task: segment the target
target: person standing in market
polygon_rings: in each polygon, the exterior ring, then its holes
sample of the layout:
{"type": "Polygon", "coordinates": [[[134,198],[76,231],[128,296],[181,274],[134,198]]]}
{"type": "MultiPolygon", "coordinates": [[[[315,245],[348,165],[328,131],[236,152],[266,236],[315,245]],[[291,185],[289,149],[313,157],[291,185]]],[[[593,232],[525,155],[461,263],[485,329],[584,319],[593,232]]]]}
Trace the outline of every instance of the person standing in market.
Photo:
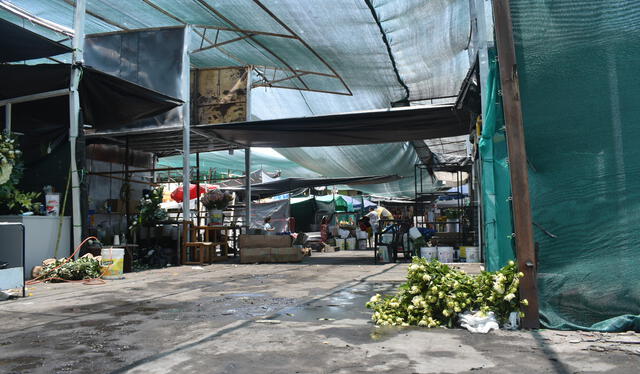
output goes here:
{"type": "Polygon", "coordinates": [[[329,227],[329,221],[327,216],[323,216],[320,224],[320,228],[321,242],[323,243],[327,243],[329,238],[329,230],[328,225],[329,227]]]}
{"type": "Polygon", "coordinates": [[[376,233],[378,228],[378,223],[379,217],[374,207],[369,207],[369,211],[366,215],[369,219],[369,221],[371,225],[373,233],[376,233]]]}
{"type": "Polygon", "coordinates": [[[367,233],[367,238],[369,246],[370,246],[370,242],[373,235],[373,230],[370,221],[369,217],[366,215],[361,218],[360,218],[358,222],[360,230],[367,233]]]}

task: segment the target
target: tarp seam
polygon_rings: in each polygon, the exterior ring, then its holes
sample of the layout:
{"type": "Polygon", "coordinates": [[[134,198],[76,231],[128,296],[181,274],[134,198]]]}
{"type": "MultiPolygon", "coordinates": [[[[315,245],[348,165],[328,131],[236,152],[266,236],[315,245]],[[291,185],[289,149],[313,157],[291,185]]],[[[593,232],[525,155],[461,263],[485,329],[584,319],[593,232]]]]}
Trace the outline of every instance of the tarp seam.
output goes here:
{"type": "Polygon", "coordinates": [[[397,67],[397,65],[388,39],[373,5],[370,0],[364,0],[369,8],[376,23],[382,35],[382,40],[385,45],[397,79],[404,89],[406,94],[404,99],[395,102],[408,102],[410,96],[410,92],[408,87],[404,81],[401,77],[397,67]]]}

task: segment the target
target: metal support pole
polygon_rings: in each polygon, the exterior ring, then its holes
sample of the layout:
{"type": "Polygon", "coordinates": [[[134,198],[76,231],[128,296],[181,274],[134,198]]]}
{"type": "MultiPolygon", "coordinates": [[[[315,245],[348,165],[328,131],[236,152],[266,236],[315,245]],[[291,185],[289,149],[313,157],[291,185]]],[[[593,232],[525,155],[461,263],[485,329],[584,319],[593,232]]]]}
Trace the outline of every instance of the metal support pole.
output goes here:
{"type": "Polygon", "coordinates": [[[183,122],[183,217],[184,221],[190,221],[191,218],[189,193],[190,185],[190,63],[188,46],[190,37],[190,26],[186,25],[184,32],[184,37],[182,69],[182,78],[181,99],[185,102],[182,106],[183,122]]]}
{"type": "Polygon", "coordinates": [[[520,297],[528,300],[528,306],[521,307],[525,314],[522,322],[523,328],[539,328],[539,317],[537,283],[537,269],[533,233],[528,178],[528,168],[522,112],[520,97],[517,65],[509,0],[493,0],[495,30],[502,88],[502,94],[512,190],[512,200],[515,235],[516,253],[518,261],[519,270],[525,274],[520,283],[520,297]]]}
{"type": "Polygon", "coordinates": [[[251,149],[246,147],[245,152],[245,196],[246,194],[245,203],[245,222],[247,230],[247,234],[251,224],[251,202],[252,200],[251,195],[252,191],[251,186],[251,149]]]}
{"type": "Polygon", "coordinates": [[[199,226],[201,225],[200,200],[200,157],[199,152],[196,152],[196,213],[197,221],[196,225],[199,226]]]}
{"type": "MultiPolygon", "coordinates": [[[[124,175],[123,186],[124,188],[120,191],[124,191],[125,219],[127,229],[128,228],[131,222],[130,223],[131,214],[129,206],[130,206],[130,175],[129,168],[130,158],[129,137],[127,136],[126,138],[124,160],[124,175]]],[[[131,243],[130,230],[126,229],[125,233],[126,243],[131,243]]],[[[144,230],[141,227],[140,230],[144,230]]],[[[119,197],[122,198],[122,196],[119,197]]]]}
{"type": "MultiPolygon", "coordinates": [[[[251,150],[249,146],[245,150],[245,173],[246,177],[245,184],[246,204],[245,213],[245,217],[247,232],[251,226],[251,216],[252,212],[251,205],[252,198],[251,181],[251,150]]],[[[247,78],[246,101],[246,120],[249,121],[251,120],[251,76],[252,66],[247,66],[246,70],[247,78]]]]}
{"type": "Polygon", "coordinates": [[[11,133],[12,110],[12,103],[11,105],[10,103],[5,105],[5,131],[7,134],[11,133]]]}
{"type": "Polygon", "coordinates": [[[70,111],[70,129],[69,133],[70,151],[70,160],[72,191],[72,203],[73,247],[75,248],[80,244],[82,231],[80,204],[80,186],[76,158],[76,141],[78,136],[80,123],[80,100],[78,88],[81,76],[81,67],[83,63],[84,28],[85,20],[86,0],[77,0],[75,5],[74,26],[74,34],[72,42],[72,49],[73,49],[69,99],[70,111]]]}

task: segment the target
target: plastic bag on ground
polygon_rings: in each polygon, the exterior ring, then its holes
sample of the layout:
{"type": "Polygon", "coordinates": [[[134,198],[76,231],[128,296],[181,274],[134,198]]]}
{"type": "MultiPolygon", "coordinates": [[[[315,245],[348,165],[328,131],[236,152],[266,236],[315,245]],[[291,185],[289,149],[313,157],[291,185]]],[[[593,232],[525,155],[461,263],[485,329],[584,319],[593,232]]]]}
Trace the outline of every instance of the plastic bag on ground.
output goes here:
{"type": "Polygon", "coordinates": [[[464,312],[459,316],[459,320],[461,327],[465,328],[469,331],[473,333],[487,333],[492,330],[499,330],[499,325],[497,321],[493,312],[489,312],[483,315],[479,312],[464,312]]]}
{"type": "Polygon", "coordinates": [[[509,320],[503,325],[503,328],[507,330],[515,330],[519,328],[520,322],[520,317],[518,313],[516,312],[511,312],[509,316],[509,320]]]}

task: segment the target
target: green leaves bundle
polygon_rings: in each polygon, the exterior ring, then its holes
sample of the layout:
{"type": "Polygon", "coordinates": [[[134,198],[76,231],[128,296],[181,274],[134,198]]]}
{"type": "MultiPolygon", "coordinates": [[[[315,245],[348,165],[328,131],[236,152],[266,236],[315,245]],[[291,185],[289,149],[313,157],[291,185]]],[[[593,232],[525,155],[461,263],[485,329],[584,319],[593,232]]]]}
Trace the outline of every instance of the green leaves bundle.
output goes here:
{"type": "Polygon", "coordinates": [[[83,257],[76,260],[67,262],[60,266],[64,262],[59,260],[46,266],[41,273],[45,279],[52,278],[50,282],[59,282],[65,280],[78,280],[98,278],[101,274],[101,267],[99,261],[92,257],[83,257]],[[60,267],[56,269],[59,265],[60,267]]]}
{"type": "MultiPolygon", "coordinates": [[[[517,272],[517,267],[513,261],[503,268],[495,272],[484,272],[474,277],[435,260],[430,262],[415,256],[407,273],[407,282],[400,286],[400,291],[394,296],[382,296],[378,294],[372,297],[366,306],[373,310],[372,320],[377,324],[403,326],[415,325],[428,327],[447,326],[452,327],[460,312],[478,310],[483,314],[493,310],[500,322],[504,322],[512,311],[519,312],[519,302],[518,293],[519,279],[524,275],[517,272]]],[[[526,305],[527,301],[522,299],[522,303],[526,305]]]]}

